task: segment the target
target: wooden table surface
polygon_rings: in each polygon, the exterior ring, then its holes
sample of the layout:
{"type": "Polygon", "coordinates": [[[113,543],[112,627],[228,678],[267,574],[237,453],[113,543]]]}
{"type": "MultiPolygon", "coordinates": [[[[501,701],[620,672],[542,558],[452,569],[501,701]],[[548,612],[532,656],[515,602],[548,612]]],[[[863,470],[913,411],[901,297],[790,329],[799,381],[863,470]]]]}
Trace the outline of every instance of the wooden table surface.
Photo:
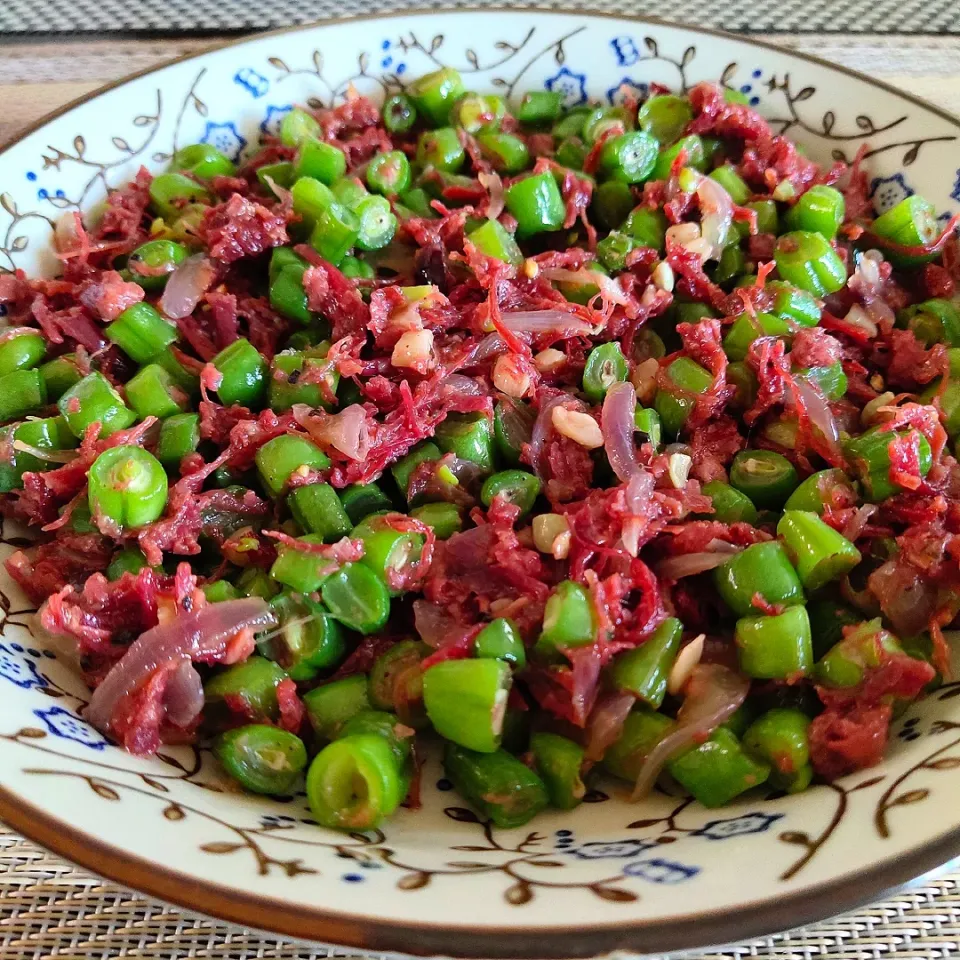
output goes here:
{"type": "MultiPolygon", "coordinates": [[[[215,44],[217,38],[113,39],[81,39],[52,42],[34,42],[0,38],[0,145],[10,140],[23,128],[50,111],[105,84],[133,72],[156,66],[187,53],[199,51],[215,44]]],[[[960,37],[923,36],[786,34],[770,36],[774,43],[831,60],[883,80],[960,115],[960,37]]]]}

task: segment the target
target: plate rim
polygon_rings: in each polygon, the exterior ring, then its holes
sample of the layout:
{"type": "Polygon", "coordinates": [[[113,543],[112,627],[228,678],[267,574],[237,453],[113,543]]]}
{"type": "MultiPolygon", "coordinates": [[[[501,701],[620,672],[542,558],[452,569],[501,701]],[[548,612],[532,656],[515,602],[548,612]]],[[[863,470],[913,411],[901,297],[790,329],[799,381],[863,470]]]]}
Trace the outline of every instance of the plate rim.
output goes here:
{"type": "MultiPolygon", "coordinates": [[[[744,908],[705,911],[670,920],[647,919],[594,926],[481,928],[445,923],[391,921],[304,906],[203,880],[124,850],[73,826],[0,784],[0,819],[27,838],[71,862],[130,889],[186,910],[265,933],[377,952],[483,958],[564,958],[597,956],[621,949],[648,953],[702,949],[783,932],[826,919],[893,894],[931,874],[947,869],[960,855],[960,825],[950,829],[899,856],[882,861],[859,873],[855,884],[848,875],[788,894],[755,902],[744,908]]],[[[922,98],[839,63],[784,47],[758,37],[651,16],[595,10],[497,5],[443,9],[424,7],[324,18],[312,22],[248,34],[213,43],[124,76],[72,100],[38,118],[0,148],[0,161],[23,141],[57,119],[111,91],[172,66],[246,43],[332,26],[437,14],[460,16],[505,12],[535,15],[575,15],[669,28],[705,36],[733,40],[803,60],[864,82],[934,114],[960,129],[958,116],[922,98]]]]}
{"type": "Polygon", "coordinates": [[[710,910],[669,920],[620,921],[596,926],[482,928],[420,921],[398,922],[304,906],[207,881],[131,853],[73,826],[0,785],[0,819],[33,842],[100,876],[177,907],[243,927],[314,943],[319,942],[377,952],[446,957],[557,960],[603,956],[621,949],[645,954],[705,949],[784,932],[818,922],[875,901],[885,899],[928,876],[947,870],[960,852],[960,826],[951,829],[903,855],[856,874],[856,884],[849,874],[809,889],[752,903],[745,908],[710,910]],[[709,924],[707,936],[696,934],[709,924]]]}

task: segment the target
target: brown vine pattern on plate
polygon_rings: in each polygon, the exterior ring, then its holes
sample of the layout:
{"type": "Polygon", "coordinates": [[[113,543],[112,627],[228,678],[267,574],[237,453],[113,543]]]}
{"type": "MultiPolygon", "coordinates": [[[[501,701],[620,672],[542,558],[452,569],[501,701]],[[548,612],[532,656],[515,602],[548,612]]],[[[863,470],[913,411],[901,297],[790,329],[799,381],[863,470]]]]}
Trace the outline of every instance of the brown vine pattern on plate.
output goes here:
{"type": "Polygon", "coordinates": [[[301,830],[286,837],[296,826],[274,822],[255,827],[243,826],[172,796],[166,782],[184,782],[213,792],[225,792],[219,785],[196,779],[202,764],[199,749],[194,748],[195,761],[189,768],[173,757],[158,755],[159,759],[179,769],[171,774],[147,774],[110,764],[62,754],[39,743],[47,738],[46,732],[37,728],[25,728],[12,735],[0,735],[1,739],[50,755],[82,762],[103,771],[135,775],[142,781],[142,787],[102,774],[33,766],[23,770],[27,775],[56,777],[83,782],[97,797],[107,802],[120,802],[126,792],[163,802],[162,815],[168,822],[180,822],[193,815],[232,834],[232,840],[209,840],[199,845],[201,852],[219,856],[245,852],[252,856],[258,875],[266,875],[275,867],[289,877],[322,873],[299,857],[286,858],[274,855],[265,848],[264,840],[292,843],[298,846],[329,850],[344,859],[384,863],[403,873],[395,884],[399,890],[410,892],[427,887],[434,877],[472,876],[499,872],[512,882],[503,890],[504,901],[515,907],[531,902],[537,890],[584,889],[609,902],[627,903],[639,900],[639,895],[614,884],[626,878],[622,871],[590,881],[556,881],[529,875],[523,868],[535,871],[565,867],[564,863],[540,847],[546,838],[537,832],[528,833],[522,841],[511,846],[496,839],[492,822],[463,807],[448,807],[443,813],[456,822],[476,825],[481,833],[481,843],[451,846],[451,851],[501,854],[508,855],[502,863],[450,860],[442,867],[425,867],[407,862],[387,843],[387,835],[381,830],[349,834],[339,841],[305,838],[301,830]]]}

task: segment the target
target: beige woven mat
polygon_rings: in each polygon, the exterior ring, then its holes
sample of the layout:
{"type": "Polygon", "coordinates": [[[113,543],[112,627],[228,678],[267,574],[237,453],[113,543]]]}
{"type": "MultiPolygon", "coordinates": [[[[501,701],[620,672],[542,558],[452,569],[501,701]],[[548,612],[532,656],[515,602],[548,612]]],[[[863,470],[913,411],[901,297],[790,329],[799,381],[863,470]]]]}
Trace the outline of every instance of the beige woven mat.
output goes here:
{"type": "MultiPolygon", "coordinates": [[[[0,960],[77,960],[113,960],[117,958],[215,958],[219,960],[309,960],[331,956],[350,956],[350,951],[305,947],[290,941],[274,939],[180,911],[88,875],[32,843],[8,831],[0,823],[0,960]]],[[[884,903],[797,932],[686,957],[690,960],[757,957],[786,960],[829,957],[833,960],[868,960],[891,957],[936,960],[960,956],[960,874],[956,873],[923,882],[884,903]]]]}

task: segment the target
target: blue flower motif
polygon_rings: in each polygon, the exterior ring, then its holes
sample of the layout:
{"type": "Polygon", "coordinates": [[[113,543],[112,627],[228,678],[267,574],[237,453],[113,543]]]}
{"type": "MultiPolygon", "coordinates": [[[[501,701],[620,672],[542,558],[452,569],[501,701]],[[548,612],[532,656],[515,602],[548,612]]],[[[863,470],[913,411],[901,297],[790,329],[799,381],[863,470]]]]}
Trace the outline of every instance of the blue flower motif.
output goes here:
{"type": "Polygon", "coordinates": [[[870,192],[874,207],[878,214],[882,214],[907,197],[912,195],[916,192],[908,185],[902,173],[897,173],[887,177],[874,178],[871,183],[870,192]]]}
{"type": "Polygon", "coordinates": [[[624,76],[616,85],[608,89],[606,95],[610,104],[615,106],[620,104],[623,100],[625,94],[631,92],[639,99],[645,98],[649,90],[648,84],[644,82],[638,82],[629,77],[624,76]]]}
{"type": "Polygon", "coordinates": [[[260,125],[260,130],[264,135],[279,136],[280,126],[283,119],[293,108],[292,104],[282,105],[283,106],[273,105],[267,106],[264,118],[260,125]]]}
{"type": "Polygon", "coordinates": [[[937,216],[937,221],[942,227],[946,227],[946,226],[954,215],[951,211],[944,211],[937,216]]]}
{"type": "Polygon", "coordinates": [[[654,842],[634,839],[624,839],[626,840],[605,842],[599,841],[585,843],[573,852],[579,858],[588,860],[599,859],[629,858],[638,855],[655,846],[654,842]]]}
{"type": "Polygon", "coordinates": [[[571,107],[585,103],[587,99],[586,88],[586,75],[577,73],[564,66],[558,72],[555,76],[546,80],[544,85],[548,91],[562,93],[564,97],[564,106],[571,107]]]}
{"type": "Polygon", "coordinates": [[[249,67],[245,67],[238,70],[234,77],[234,82],[244,88],[255,98],[261,97],[268,91],[270,84],[268,79],[256,71],[249,67]]]}
{"type": "Polygon", "coordinates": [[[655,883],[664,883],[671,884],[683,882],[697,875],[700,871],[699,867],[686,865],[681,863],[660,858],[647,859],[649,860],[636,861],[625,866],[623,871],[625,875],[636,877],[655,883]]]}
{"type": "Polygon", "coordinates": [[[960,202],[960,169],[958,169],[956,175],[955,183],[950,195],[951,199],[960,202]]]}
{"type": "Polygon", "coordinates": [[[219,123],[208,121],[203,135],[199,142],[212,144],[225,155],[235,162],[239,160],[241,152],[247,143],[246,139],[240,135],[233,122],[219,123]]]}
{"type": "Polygon", "coordinates": [[[630,66],[638,62],[641,58],[641,54],[632,38],[625,36],[613,38],[610,42],[611,47],[613,48],[616,59],[619,66],[630,66]]]}
{"type": "Polygon", "coordinates": [[[702,836],[712,840],[722,840],[734,837],[765,832],[777,821],[783,818],[783,814],[767,814],[759,812],[752,812],[732,818],[712,820],[697,830],[692,832],[691,836],[702,836]]]}
{"type": "Polygon", "coordinates": [[[19,687],[26,689],[33,687],[46,687],[48,682],[40,676],[34,662],[22,655],[18,655],[14,650],[0,642],[0,677],[19,687]]]}
{"type": "Polygon", "coordinates": [[[55,706],[44,710],[35,708],[34,713],[55,736],[78,743],[96,750],[102,750],[108,745],[108,741],[103,737],[91,726],[70,712],[59,706],[55,706]]]}

